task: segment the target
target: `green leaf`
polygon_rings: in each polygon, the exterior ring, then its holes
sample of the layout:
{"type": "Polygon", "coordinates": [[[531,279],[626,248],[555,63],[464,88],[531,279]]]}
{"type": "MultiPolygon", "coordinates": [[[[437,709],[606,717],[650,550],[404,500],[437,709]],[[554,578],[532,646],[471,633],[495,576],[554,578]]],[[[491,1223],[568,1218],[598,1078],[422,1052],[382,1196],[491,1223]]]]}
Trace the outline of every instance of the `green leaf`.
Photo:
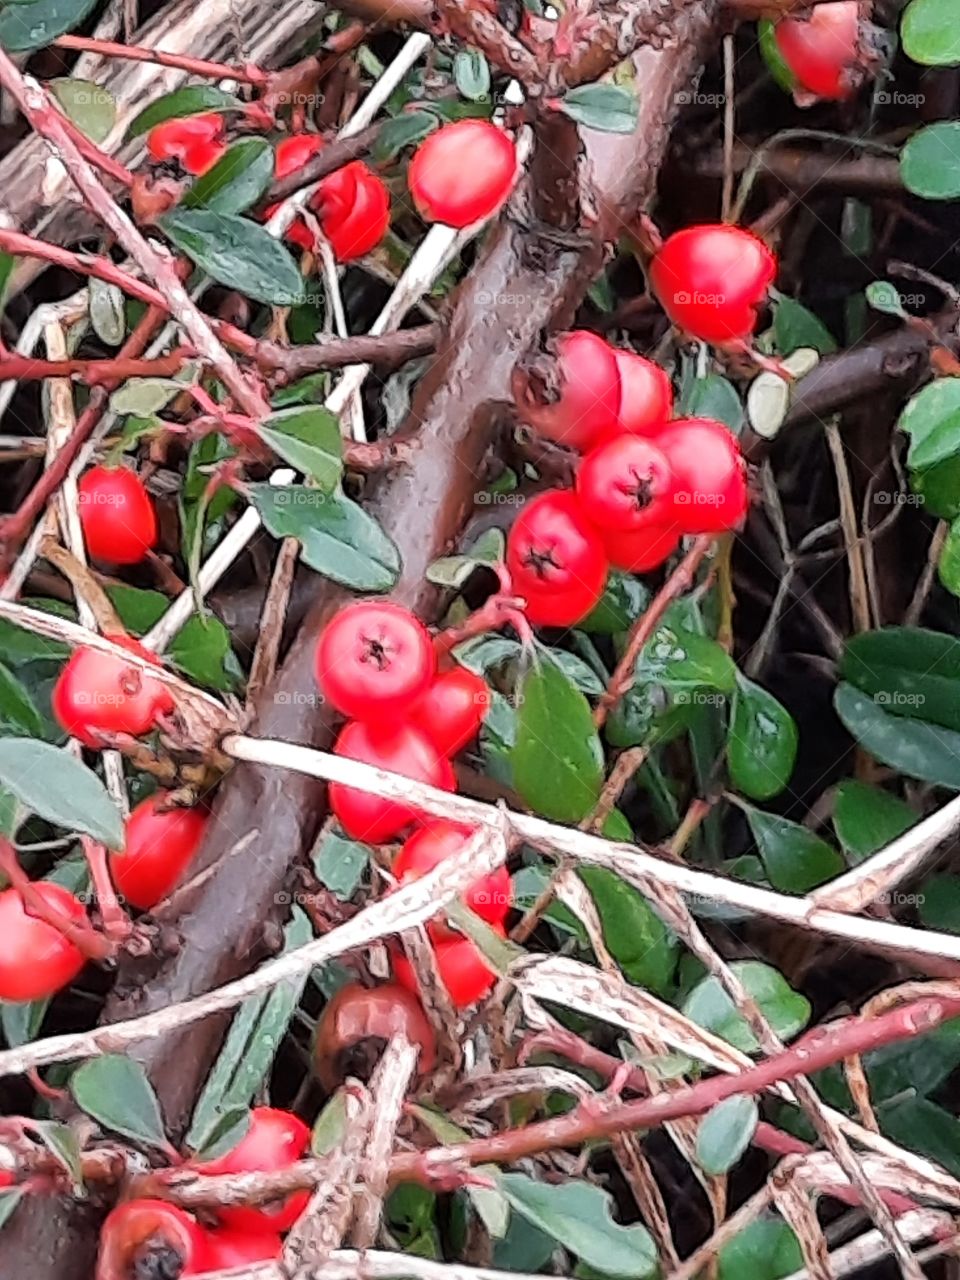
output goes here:
{"type": "Polygon", "coordinates": [[[432,562],[425,573],[428,581],[448,589],[459,590],[463,587],[478,567],[490,567],[504,558],[505,538],[501,530],[493,528],[487,530],[463,553],[438,559],[432,562]]]}
{"type": "Polygon", "coordinates": [[[212,85],[190,85],[163,96],[145,109],[132,121],[128,136],[132,138],[143,135],[165,120],[184,117],[211,111],[222,112],[244,110],[244,103],[234,95],[219,89],[212,85]]]}
{"type": "Polygon", "coordinates": [[[901,28],[901,37],[904,50],[913,61],[930,66],[950,66],[960,63],[960,28],[957,23],[957,13],[954,0],[911,0],[903,16],[901,28]]]}
{"type": "Polygon", "coordinates": [[[70,1089],[78,1106],[107,1129],[142,1144],[160,1149],[167,1148],[167,1142],[158,1100],[142,1066],[131,1058],[119,1055],[106,1055],[83,1063],[70,1076],[70,1089]]]}
{"type": "MultiPolygon", "coordinates": [[[[626,978],[631,982],[664,996],[672,992],[675,972],[679,956],[679,942],[642,895],[630,885],[610,871],[600,867],[582,867],[578,873],[591,894],[601,920],[605,944],[626,978]]],[[[606,838],[618,838],[616,832],[612,835],[605,830],[606,838]]],[[[627,840],[632,837],[628,827],[627,840]]]]}
{"type": "Polygon", "coordinates": [[[66,750],[31,738],[12,737],[0,739],[0,784],[30,810],[58,827],[87,834],[114,849],[123,848],[123,824],[120,813],[106,789],[95,774],[66,750]]]}
{"type": "Polygon", "coordinates": [[[289,251],[260,225],[247,219],[203,209],[174,209],[159,220],[158,225],[173,243],[216,282],[238,291],[255,301],[278,306],[294,306],[303,300],[303,283],[297,264],[289,251]]]}
{"type": "MultiPolygon", "coordinates": [[[[497,1241],[505,1236],[510,1220],[510,1206],[501,1192],[494,1187],[468,1186],[465,1189],[491,1237],[497,1241]]],[[[431,1132],[438,1142],[444,1145],[452,1145],[468,1140],[471,1135],[452,1121],[443,1113],[430,1106],[409,1104],[409,1112],[431,1132]]],[[[494,1181],[500,1172],[495,1165],[480,1165],[477,1171],[494,1181]]]]}
{"type": "Polygon", "coordinates": [[[651,682],[667,687],[671,692],[688,691],[705,688],[728,694],[733,692],[736,685],[737,669],[729,654],[714,639],[677,627],[662,625],[653,635],[641,654],[636,667],[636,677],[639,682],[651,682]]]}
{"type": "Polygon", "coordinates": [[[7,1045],[13,1049],[34,1041],[37,1037],[50,1002],[49,998],[29,1002],[3,1003],[0,1007],[0,1022],[7,1045]]]}
{"type": "MultiPolygon", "coordinates": [[[[812,1008],[806,998],[792,990],[782,974],[772,967],[757,961],[737,961],[730,966],[779,1036],[789,1040],[807,1025],[812,1008]]],[[[751,1030],[715,977],[709,976],[702,979],[690,993],[683,1005],[684,1014],[702,1027],[718,1035],[743,1052],[755,1052],[759,1047],[751,1030]]]]}
{"type": "Polygon", "coordinates": [[[243,682],[242,668],[231,646],[230,633],[219,619],[211,615],[201,616],[194,614],[171,641],[170,656],[173,665],[197,684],[222,692],[234,692],[243,682]]]}
{"type": "Polygon", "coordinates": [[[696,1143],[696,1158],[701,1168],[709,1175],[718,1176],[726,1173],[736,1165],[751,1141],[759,1119],[759,1111],[755,1099],[749,1095],[731,1096],[720,1102],[705,1115],[698,1128],[696,1143]]]}
{"type": "Polygon", "coordinates": [[[377,522],[358,505],[338,492],[326,494],[317,489],[300,486],[278,486],[262,483],[249,487],[253,502],[269,532],[279,538],[293,536],[301,542],[303,559],[308,566],[335,581],[359,591],[384,592],[390,590],[398,578],[401,565],[399,551],[377,522]]]}
{"type": "Polygon", "coordinates": [[[386,122],[380,130],[372,152],[372,159],[381,164],[390,161],[405,148],[417,144],[440,126],[440,120],[433,111],[415,111],[402,114],[386,122]]]}
{"type": "Polygon", "coordinates": [[[96,6],[98,0],[31,0],[27,3],[10,4],[0,11],[0,46],[12,53],[33,51],[49,44],[59,36],[71,31],[80,25],[96,6]]]}
{"type": "Polygon", "coordinates": [[[891,315],[901,319],[907,319],[908,315],[903,306],[899,292],[894,285],[887,281],[873,281],[866,287],[865,294],[867,300],[871,307],[881,313],[891,315]]]}
{"type": "Polygon", "coordinates": [[[90,323],[95,333],[106,345],[116,347],[122,343],[126,332],[126,318],[124,296],[118,287],[109,284],[92,276],[88,283],[90,323]]]}
{"type": "Polygon", "coordinates": [[[274,451],[293,468],[304,475],[326,494],[332,492],[338,484],[343,473],[342,450],[342,438],[337,417],[328,410],[319,406],[302,406],[287,409],[272,415],[258,428],[259,434],[274,451]]]}
{"type": "Polygon", "coordinates": [[[905,187],[914,194],[928,199],[953,200],[960,197],[960,121],[947,121],[923,127],[911,137],[903,148],[900,158],[900,173],[905,187]]]}
{"type": "Polygon", "coordinates": [[[786,357],[801,347],[811,347],[824,356],[837,350],[836,340],[816,314],[794,299],[781,295],[774,305],[773,333],[777,351],[786,357]]]}
{"type": "Polygon", "coordinates": [[[727,759],[732,782],[742,793],[756,800],[766,800],[782,791],[789,781],[795,763],[798,739],[797,727],[791,715],[774,696],[738,672],[736,688],[733,696],[727,743],[727,759]]]}
{"type": "Polygon", "coordinates": [[[952,635],[919,628],[893,626],[859,634],[849,639],[841,662],[841,675],[863,693],[870,695],[881,708],[893,714],[929,722],[960,732],[960,647],[952,635]]]}
{"type": "Polygon", "coordinates": [[[16,1208],[25,1193],[25,1187],[15,1187],[0,1191],[0,1231],[6,1225],[16,1208]]]}
{"type": "Polygon", "coordinates": [[[838,785],[835,798],[833,821],[838,840],[852,863],[857,864],[891,842],[917,822],[919,816],[906,803],[883,789],[847,778],[838,785]]]}
{"type": "Polygon", "coordinates": [[[834,708],[843,724],[860,745],[880,762],[909,776],[960,791],[960,732],[895,715],[850,684],[841,683],[834,696],[834,708]]]}
{"type": "Polygon", "coordinates": [[[940,463],[922,470],[911,470],[910,475],[911,495],[918,505],[922,505],[927,513],[951,521],[960,516],[960,451],[940,463]]]}
{"type": "Polygon", "coordinates": [[[117,110],[114,98],[103,86],[87,80],[60,77],[49,82],[49,88],[67,116],[80,130],[87,137],[96,143],[101,143],[108,137],[116,122],[117,110]]]}
{"type": "MultiPolygon", "coordinates": [[[[0,650],[6,663],[16,666],[32,662],[61,662],[69,657],[71,650],[68,646],[60,642],[28,631],[5,619],[0,619],[0,650]]],[[[23,603],[44,612],[75,620],[75,611],[62,601],[39,598],[23,598],[23,603]]]]}
{"type": "Polygon", "coordinates": [[[763,861],[770,883],[778,890],[789,893],[802,893],[833,878],[845,869],[843,860],[833,848],[804,826],[788,819],[747,806],[746,816],[763,861]]]}
{"type": "Polygon", "coordinates": [[[274,171],[274,156],[272,147],[265,139],[252,137],[242,139],[233,144],[213,167],[199,177],[185,193],[181,203],[188,208],[205,208],[224,215],[240,214],[258,202],[272,183],[274,171]]]}
{"type": "Polygon", "coordinates": [[[907,1097],[882,1110],[880,1118],[882,1131],[889,1138],[909,1149],[930,1157],[955,1176],[960,1176],[960,1121],[944,1108],[925,1098],[907,1097]]]}
{"type": "Polygon", "coordinates": [[[45,736],[44,721],[27,688],[8,667],[0,663],[0,726],[31,738],[40,738],[45,736]]]}
{"type": "Polygon", "coordinates": [[[943,586],[955,596],[960,596],[960,519],[955,519],[950,525],[940,553],[938,564],[938,577],[943,586]]]}
{"type": "Polygon", "coordinates": [[[361,883],[370,861],[370,848],[359,842],[345,838],[329,830],[320,840],[311,855],[314,870],[321,883],[343,901],[349,901],[361,883]]]}
{"type": "Polygon", "coordinates": [[[140,418],[150,418],[161,410],[184,390],[184,383],[171,378],[131,378],[112,394],[110,400],[110,410],[117,415],[134,415],[140,418]]]}
{"type": "Polygon", "coordinates": [[[515,788],[535,812],[558,822],[577,822],[591,812],[599,797],[603,782],[603,753],[586,698],[551,658],[544,657],[527,671],[520,687],[517,738],[511,757],[515,788]]]}
{"type": "Polygon", "coordinates": [[[71,1128],[64,1124],[52,1121],[32,1120],[29,1123],[31,1129],[40,1139],[54,1157],[69,1174],[74,1188],[78,1190],[82,1188],[84,1182],[81,1164],[81,1155],[78,1137],[71,1128]]]}
{"type": "Polygon", "coordinates": [[[603,131],[619,133],[632,133],[637,126],[638,114],[638,104],[635,95],[624,87],[606,83],[594,83],[581,86],[567,92],[561,100],[561,109],[576,122],[586,127],[603,131]]]}
{"type": "Polygon", "coordinates": [[[720,1250],[718,1280],[781,1280],[803,1269],[803,1256],[796,1235],[782,1219],[770,1217],[752,1222],[720,1250]]]}
{"type": "Polygon", "coordinates": [[[627,630],[646,608],[650,599],[649,589],[643,585],[637,577],[614,569],[609,574],[603,596],[588,616],[579,623],[577,629],[586,633],[608,635],[627,630]]]}
{"type": "Polygon", "coordinates": [[[960,876],[949,874],[937,874],[924,881],[919,896],[919,914],[923,923],[929,928],[954,934],[960,934],[960,876]]]}
{"type": "Polygon", "coordinates": [[[910,399],[898,421],[898,427],[912,438],[907,460],[911,469],[922,470],[960,454],[960,378],[942,378],[931,383],[910,399]]]}
{"type": "Polygon", "coordinates": [[[458,90],[461,95],[471,101],[486,101],[490,93],[491,85],[490,68],[484,55],[477,48],[459,49],[454,59],[454,79],[458,90]]]}
{"type": "Polygon", "coordinates": [[[499,1176],[499,1185],[514,1210],[542,1231],[546,1232],[589,1266],[611,1276],[623,1277],[627,1280],[643,1280],[654,1275],[657,1263],[656,1250],[651,1237],[643,1225],[622,1226],[614,1221],[612,1215],[612,1197],[600,1187],[579,1179],[572,1179],[560,1184],[549,1184],[536,1181],[524,1173],[506,1173],[499,1176]]]}
{"type": "Polygon", "coordinates": [[[775,23],[768,19],[762,19],[758,24],[759,45],[762,56],[773,79],[785,91],[792,94],[797,85],[797,80],[780,52],[775,33],[775,23]]]}
{"type": "Polygon", "coordinates": [[[744,424],[744,408],[738,392],[731,382],[719,374],[710,373],[703,377],[690,379],[681,398],[681,412],[687,416],[711,418],[726,423],[734,433],[738,433],[744,424]]]}

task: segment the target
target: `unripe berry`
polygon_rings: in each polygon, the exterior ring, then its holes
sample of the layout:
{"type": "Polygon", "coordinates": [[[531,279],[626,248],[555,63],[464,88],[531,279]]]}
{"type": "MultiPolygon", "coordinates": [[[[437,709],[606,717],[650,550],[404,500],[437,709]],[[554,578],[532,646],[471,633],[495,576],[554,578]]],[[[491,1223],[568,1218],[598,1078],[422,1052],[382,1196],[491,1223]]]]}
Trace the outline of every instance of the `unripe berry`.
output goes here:
{"type": "Polygon", "coordinates": [[[506,133],[491,122],[477,119],[465,119],[444,126],[427,137],[419,146],[409,166],[408,185],[417,209],[424,219],[462,228],[494,213],[509,195],[517,172],[515,144],[506,133]]]}

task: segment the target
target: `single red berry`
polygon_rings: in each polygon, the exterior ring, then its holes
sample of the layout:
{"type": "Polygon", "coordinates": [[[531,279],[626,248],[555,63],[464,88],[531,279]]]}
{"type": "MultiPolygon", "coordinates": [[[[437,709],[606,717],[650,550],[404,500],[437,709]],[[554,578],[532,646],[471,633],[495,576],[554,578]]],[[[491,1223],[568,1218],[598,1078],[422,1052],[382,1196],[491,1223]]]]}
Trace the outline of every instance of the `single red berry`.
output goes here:
{"type": "MultiPolygon", "coordinates": [[[[252,1172],[274,1172],[287,1168],[303,1156],[310,1143],[310,1129],[300,1118],[288,1111],[267,1107],[258,1107],[251,1110],[249,1129],[231,1150],[211,1161],[191,1164],[197,1171],[211,1175],[252,1172]]],[[[276,1233],[288,1230],[301,1214],[309,1199],[309,1192],[295,1192],[280,1203],[254,1207],[225,1207],[217,1209],[217,1217],[224,1226],[237,1233],[276,1233]]]]}
{"type": "Polygon", "coordinates": [[[620,376],[621,390],[619,410],[619,429],[638,435],[653,435],[673,414],[673,388],[669,375],[661,366],[631,351],[615,349],[614,354],[620,376]]]}
{"type": "Polygon", "coordinates": [[[657,568],[675,552],[679,544],[681,533],[677,522],[664,526],[650,526],[635,532],[627,532],[613,529],[602,532],[605,549],[611,564],[617,568],[634,573],[645,573],[657,568]]]}
{"type": "Polygon", "coordinates": [[[431,638],[423,625],[409,610],[387,601],[371,600],[352,603],[340,610],[322,632],[316,649],[315,668],[318,682],[326,697],[344,715],[358,719],[380,719],[405,713],[426,693],[436,671],[436,658],[431,638]]]}
{"type": "MultiPolygon", "coordinates": [[[[71,982],[83,968],[85,961],[82,952],[53,925],[36,917],[15,888],[0,891],[0,1000],[20,1002],[50,997],[71,982]]],[[[48,906],[56,909],[76,925],[86,926],[88,922],[84,906],[65,888],[51,881],[38,881],[33,887],[48,906]]]]}
{"type": "Polygon", "coordinates": [[[13,1172],[6,1170],[0,1170],[0,1189],[5,1189],[13,1186],[16,1182],[16,1177],[13,1172]]]}
{"type": "Polygon", "coordinates": [[[147,146],[150,155],[156,162],[177,161],[187,173],[198,176],[208,171],[225,154],[226,146],[223,141],[224,127],[224,118],[215,112],[173,119],[162,122],[149,132],[147,146]]]}
{"type": "Polygon", "coordinates": [[[840,0],[839,2],[819,4],[801,17],[786,17],[775,24],[773,34],[778,50],[801,90],[814,97],[832,100],[846,100],[855,94],[862,80],[859,0],[840,0]]]}
{"type": "MultiPolygon", "coordinates": [[[[472,940],[462,936],[435,941],[433,945],[438,974],[455,1007],[464,1008],[474,1004],[491,990],[498,978],[472,940]]],[[[410,991],[419,994],[418,984],[412,967],[401,948],[397,947],[392,952],[392,964],[396,980],[410,991]]],[[[496,924],[491,926],[500,937],[506,936],[502,925],[496,924]]]]}
{"type": "Polygon", "coordinates": [[[193,1217],[180,1208],[168,1202],[152,1199],[137,1199],[120,1204],[108,1214],[102,1225],[95,1280],[137,1280],[141,1277],[194,1277],[210,1270],[213,1265],[207,1252],[206,1233],[193,1217]]]}
{"type": "Polygon", "coordinates": [[[571,331],[556,338],[552,343],[556,358],[539,357],[526,367],[518,367],[513,374],[513,388],[520,418],[543,436],[565,446],[582,451],[588,450],[608,435],[618,431],[621,394],[620,374],[615,350],[598,335],[585,331],[571,331]]]}
{"type": "Polygon", "coordinates": [[[92,558],[118,564],[134,564],[141,561],[157,541],[157,520],[153,502],[137,473],[123,466],[112,468],[97,466],[84,473],[78,484],[79,515],[87,549],[92,558]]]}
{"type": "Polygon", "coordinates": [[[638,531],[646,527],[662,525],[671,519],[675,484],[670,464],[655,442],[640,436],[622,434],[597,447],[582,460],[576,474],[576,492],[583,510],[590,520],[602,530],[638,531]]]}
{"type": "Polygon", "coordinates": [[[317,212],[323,233],[329,243],[338,262],[346,263],[364,256],[381,243],[389,227],[390,205],[389,192],[380,178],[361,161],[355,161],[329,175],[320,182],[310,204],[317,212]]]}
{"type": "Polygon", "coordinates": [[[776,257],[757,236],[741,227],[719,224],[689,226],[670,236],[654,257],[650,266],[650,283],[671,321],[685,333],[704,341],[721,344],[745,339],[753,333],[758,321],[757,309],[764,303],[777,271],[776,257]]]}
{"type": "MultiPolygon", "coordinates": [[[[470,828],[447,821],[438,819],[429,821],[407,839],[393,863],[393,872],[400,884],[408,883],[426,874],[446,859],[461,851],[473,834],[470,828]]],[[[473,883],[463,894],[463,900],[478,916],[492,924],[502,924],[512,904],[512,884],[507,867],[503,866],[473,883]]],[[[451,931],[443,922],[433,922],[430,927],[433,937],[451,936],[451,931]]]]}
{"type": "Polygon", "coordinates": [[[423,695],[410,711],[410,722],[424,733],[443,756],[453,757],[475,737],[489,708],[491,696],[489,687],[482,677],[459,665],[437,675],[423,695]]]}
{"type": "Polygon", "coordinates": [[[538,625],[570,626],[581,620],[599,600],[606,582],[608,564],[600,535],[585,515],[574,493],[566,490],[551,490],[527,502],[507,536],[506,564],[511,577],[513,591],[526,600],[526,614],[531,623],[538,625]]]}
{"type": "Polygon", "coordinates": [[[276,179],[283,179],[301,170],[312,157],[324,148],[324,139],[318,134],[304,133],[285,137],[276,146],[274,156],[274,172],[276,179]]]}
{"type": "Polygon", "coordinates": [[[266,1231],[246,1232],[225,1228],[206,1230],[205,1237],[206,1266],[211,1272],[279,1259],[283,1249],[283,1240],[279,1234],[266,1231]]]}
{"type": "Polygon", "coordinates": [[[442,126],[420,144],[409,166],[408,185],[417,210],[425,220],[444,223],[457,228],[466,227],[494,213],[506,199],[513,185],[517,170],[516,150],[513,140],[502,130],[487,120],[466,119],[442,126]]]}
{"type": "Polygon", "coordinates": [[[418,1046],[417,1073],[423,1077],[433,1069],[436,1059],[436,1040],[433,1027],[417,997],[405,988],[393,983],[383,983],[373,988],[365,988],[358,983],[349,983],[339,989],[324,1008],[317,1026],[313,1049],[313,1065],[320,1082],[328,1093],[333,1093],[348,1075],[362,1075],[366,1080],[373,1065],[370,1059],[379,1060],[384,1045],[401,1031],[409,1043],[418,1046]]]}
{"type": "MultiPolygon", "coordinates": [[[[124,662],[121,658],[87,647],[79,647],[72,655],[60,673],[51,696],[51,704],[55,718],[66,733],[92,748],[103,747],[103,739],[98,735],[122,733],[139,737],[153,729],[159,717],[173,710],[174,701],[167,687],[146,675],[141,668],[124,662]]],[[[159,659],[126,634],[104,637],[159,666],[159,659]]]]}
{"type": "MultiPolygon", "coordinates": [[[[449,760],[442,756],[423,733],[407,724],[399,723],[375,725],[352,720],[343,728],[334,749],[336,755],[368,764],[447,791],[455,790],[455,777],[449,760]]],[[[331,783],[328,788],[329,804],[348,837],[371,844],[383,843],[416,820],[419,812],[415,806],[381,798],[340,783],[331,783]]]]}
{"type": "Polygon", "coordinates": [[[175,888],[194,856],[206,829],[208,816],[198,808],[168,807],[170,792],[159,791],[141,802],[132,812],[126,822],[124,851],[111,856],[111,874],[116,892],[131,905],[144,910],[151,909],[175,888]]]}
{"type": "Polygon", "coordinates": [[[674,477],[674,509],[676,522],[685,533],[704,533],[725,531],[739,527],[747,511],[748,497],[744,462],[737,439],[725,424],[714,420],[692,418],[673,421],[657,436],[657,444],[669,461],[674,477]]]}

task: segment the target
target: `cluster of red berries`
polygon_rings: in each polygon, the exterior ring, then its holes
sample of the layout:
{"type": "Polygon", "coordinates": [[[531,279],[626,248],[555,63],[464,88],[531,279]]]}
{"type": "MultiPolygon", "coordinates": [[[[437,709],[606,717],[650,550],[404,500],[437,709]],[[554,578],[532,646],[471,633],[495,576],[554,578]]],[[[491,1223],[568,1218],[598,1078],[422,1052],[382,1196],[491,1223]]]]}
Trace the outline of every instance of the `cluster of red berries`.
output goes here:
{"type": "MultiPolygon", "coordinates": [[[[342,609],[323,631],[316,650],[316,677],[326,699],[348,719],[337,740],[334,753],[446,790],[455,790],[456,781],[451,759],[476,736],[489,705],[490,693],[484,679],[460,666],[438,671],[435,647],[425,627],[411,612],[392,602],[375,600],[354,602],[342,609]]],[[[329,785],[330,808],[349,837],[375,845],[391,840],[408,827],[419,826],[400,851],[393,870],[401,883],[424,874],[464,845],[471,831],[452,823],[426,821],[414,805],[369,794],[335,781],[329,785]]],[[[455,1004],[471,1004],[489,989],[494,977],[471,941],[439,926],[431,928],[439,972],[455,1004]]],[[[500,932],[511,901],[509,877],[504,869],[472,887],[465,899],[500,932]]],[[[415,980],[402,955],[396,955],[397,980],[415,990],[415,980]]]]}
{"type": "MultiPolygon", "coordinates": [[[[132,1200],[118,1206],[108,1216],[102,1226],[96,1280],[125,1280],[132,1274],[159,1274],[160,1261],[169,1262],[167,1274],[185,1277],[279,1258],[283,1245],[281,1234],[291,1228],[309,1202],[309,1191],[298,1191],[278,1203],[254,1207],[222,1207],[216,1211],[217,1225],[207,1228],[188,1212],[167,1202],[153,1199],[132,1200]]],[[[192,1161],[184,1166],[204,1175],[280,1172],[305,1155],[310,1143],[310,1128],[293,1113],[268,1107],[257,1107],[251,1112],[249,1128],[239,1142],[224,1155],[206,1162],[192,1161]]]]}

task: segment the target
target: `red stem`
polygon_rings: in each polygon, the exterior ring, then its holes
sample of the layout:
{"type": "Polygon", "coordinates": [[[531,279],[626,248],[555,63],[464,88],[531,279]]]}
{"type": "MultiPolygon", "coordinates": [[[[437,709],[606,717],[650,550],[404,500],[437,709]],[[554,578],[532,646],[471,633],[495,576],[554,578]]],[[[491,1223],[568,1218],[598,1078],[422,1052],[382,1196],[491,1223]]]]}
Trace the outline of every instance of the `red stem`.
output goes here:
{"type": "Polygon", "coordinates": [[[123,908],[115,890],[110,873],[107,852],[104,846],[85,835],[82,839],[82,847],[90,870],[92,883],[95,891],[106,936],[116,942],[121,943],[129,937],[133,928],[131,920],[123,908]]]}
{"type": "Polygon", "coordinates": [[[106,175],[128,188],[132,186],[133,176],[128,168],[100,148],[82,132],[64,113],[63,116],[65,126],[85,159],[106,175]]]}
{"type": "Polygon", "coordinates": [[[77,377],[88,385],[95,386],[121,381],[135,377],[150,377],[171,378],[179,372],[185,362],[191,358],[192,352],[179,350],[155,359],[132,358],[120,356],[108,359],[79,358],[56,361],[37,359],[12,353],[0,358],[0,380],[34,380],[59,377],[77,377]]]}
{"type": "Polygon", "coordinates": [[[198,76],[216,79],[230,79],[260,87],[266,86],[269,80],[269,73],[252,64],[240,67],[141,46],[128,46],[116,42],[75,35],[64,35],[53,41],[54,47],[97,54],[101,56],[156,64],[182,70],[198,76]]]}
{"type": "Polygon", "coordinates": [[[92,927],[79,924],[45,899],[21,867],[12,844],[4,838],[0,838],[0,869],[6,876],[11,886],[20,894],[26,910],[32,915],[48,924],[62,934],[89,960],[102,961],[115,955],[115,947],[108,939],[92,927]]]}

